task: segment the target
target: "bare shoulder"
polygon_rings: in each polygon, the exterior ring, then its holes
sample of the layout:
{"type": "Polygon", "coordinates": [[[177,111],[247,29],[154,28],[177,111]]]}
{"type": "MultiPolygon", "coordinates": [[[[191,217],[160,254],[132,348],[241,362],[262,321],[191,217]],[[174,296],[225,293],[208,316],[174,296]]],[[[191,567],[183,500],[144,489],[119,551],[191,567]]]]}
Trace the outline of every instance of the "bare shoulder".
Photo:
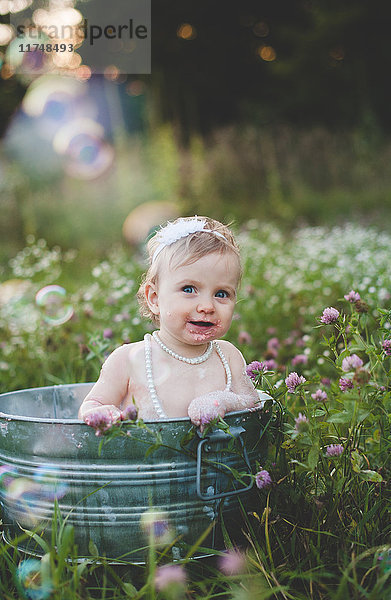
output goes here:
{"type": "Polygon", "coordinates": [[[132,355],[136,355],[144,352],[144,340],[141,340],[141,341],[124,344],[124,345],[120,347],[123,348],[129,353],[132,355]]]}
{"type": "Polygon", "coordinates": [[[218,342],[224,354],[228,360],[232,369],[235,367],[242,369],[246,366],[246,362],[242,354],[235,345],[230,342],[226,340],[219,340],[218,342]]]}
{"type": "Polygon", "coordinates": [[[123,345],[122,348],[124,348],[124,353],[126,353],[126,358],[129,370],[132,378],[135,378],[136,374],[140,372],[140,369],[144,371],[145,359],[145,346],[144,339],[140,341],[131,343],[123,345]]]}
{"type": "Polygon", "coordinates": [[[112,359],[116,359],[118,360],[126,358],[129,355],[136,354],[138,348],[140,344],[143,344],[143,342],[135,342],[133,343],[123,344],[112,351],[107,360],[112,359]]]}
{"type": "Polygon", "coordinates": [[[122,345],[116,348],[107,358],[103,366],[106,369],[111,367],[115,367],[121,365],[125,367],[131,367],[132,363],[137,360],[139,356],[143,355],[144,342],[142,341],[122,345]]]}

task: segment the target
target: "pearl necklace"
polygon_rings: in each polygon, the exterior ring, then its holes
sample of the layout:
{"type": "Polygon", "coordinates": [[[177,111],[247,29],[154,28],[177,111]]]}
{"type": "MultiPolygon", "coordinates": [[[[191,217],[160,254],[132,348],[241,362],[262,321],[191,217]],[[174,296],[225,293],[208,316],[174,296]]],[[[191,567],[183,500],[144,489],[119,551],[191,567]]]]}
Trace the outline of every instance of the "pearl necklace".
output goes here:
{"type": "Polygon", "coordinates": [[[191,358],[185,357],[178,354],[169,348],[163,343],[158,335],[157,331],[153,331],[152,335],[154,339],[161,348],[167,353],[174,358],[188,364],[199,364],[207,360],[211,355],[213,350],[213,346],[212,342],[209,342],[207,349],[203,354],[197,357],[191,358]]]}
{"type": "Polygon", "coordinates": [[[154,407],[160,419],[164,419],[168,417],[163,410],[157,395],[156,390],[154,385],[152,369],[151,348],[151,337],[149,334],[145,334],[144,338],[145,346],[145,354],[146,372],[148,387],[151,399],[154,407]]]}
{"type": "MultiPolygon", "coordinates": [[[[168,418],[163,409],[157,395],[153,379],[151,347],[151,335],[146,333],[144,337],[145,347],[145,356],[146,372],[148,388],[152,402],[157,414],[160,419],[166,419],[168,418]]],[[[225,391],[229,391],[232,383],[232,374],[228,362],[223,353],[217,341],[213,341],[211,344],[212,349],[215,347],[225,369],[227,382],[226,384],[225,391]]],[[[209,347],[207,351],[209,351],[209,347]]]]}

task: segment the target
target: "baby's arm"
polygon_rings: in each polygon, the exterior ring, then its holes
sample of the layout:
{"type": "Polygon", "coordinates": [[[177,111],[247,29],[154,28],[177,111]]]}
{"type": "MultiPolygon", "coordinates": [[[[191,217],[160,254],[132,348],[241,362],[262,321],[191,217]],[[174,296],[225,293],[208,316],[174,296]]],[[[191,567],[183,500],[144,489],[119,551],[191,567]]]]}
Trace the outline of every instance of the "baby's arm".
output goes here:
{"type": "Polygon", "coordinates": [[[114,422],[119,420],[122,414],[119,407],[128,390],[129,377],[128,360],[128,349],[125,345],[114,351],[106,360],[102,367],[98,380],[84,399],[79,410],[79,418],[84,420],[88,424],[93,425],[96,420],[96,416],[109,425],[114,422]]]}
{"type": "Polygon", "coordinates": [[[205,424],[218,416],[224,417],[226,413],[238,410],[251,409],[256,408],[256,404],[259,400],[258,395],[250,379],[245,372],[246,363],[240,351],[234,346],[228,342],[224,342],[223,351],[227,358],[231,369],[232,379],[231,391],[215,391],[195,398],[190,404],[188,410],[188,414],[191,420],[196,426],[200,426],[202,431],[205,424]]]}

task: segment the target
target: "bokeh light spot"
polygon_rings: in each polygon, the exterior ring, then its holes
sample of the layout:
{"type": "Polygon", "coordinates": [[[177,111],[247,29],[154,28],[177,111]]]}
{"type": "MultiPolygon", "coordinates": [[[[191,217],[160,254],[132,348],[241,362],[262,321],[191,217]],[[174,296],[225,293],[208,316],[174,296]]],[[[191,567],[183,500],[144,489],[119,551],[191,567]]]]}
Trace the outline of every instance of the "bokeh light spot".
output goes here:
{"type": "Polygon", "coordinates": [[[118,68],[114,65],[108,65],[104,70],[104,76],[107,80],[111,81],[115,81],[117,80],[120,73],[118,68]]]}
{"type": "Polygon", "coordinates": [[[9,0],[0,0],[0,15],[5,15],[9,13],[10,11],[10,4],[9,0]]]}
{"type": "Polygon", "coordinates": [[[9,0],[9,12],[13,13],[17,13],[22,11],[29,7],[33,2],[33,0],[9,0]]]}
{"type": "Polygon", "coordinates": [[[43,320],[49,324],[54,326],[63,324],[69,320],[73,315],[73,308],[69,303],[66,296],[66,292],[64,288],[58,285],[47,285],[36,293],[36,303],[40,310],[43,320]]]}
{"type": "Polygon", "coordinates": [[[196,30],[191,24],[187,23],[183,23],[178,27],[177,32],[177,36],[182,39],[187,40],[192,40],[196,38],[197,34],[196,30]]]}
{"type": "Polygon", "coordinates": [[[54,52],[51,56],[51,59],[54,65],[57,67],[65,69],[77,69],[81,65],[82,59],[80,55],[76,52],[69,51],[71,52],[58,53],[54,52]]]}
{"type": "Polygon", "coordinates": [[[14,36],[14,28],[7,24],[0,23],[0,46],[4,46],[8,44],[12,39],[14,36]]]}
{"type": "Polygon", "coordinates": [[[90,67],[86,65],[82,65],[76,69],[75,74],[78,80],[82,81],[86,81],[91,78],[92,72],[90,67]]]}
{"type": "Polygon", "coordinates": [[[262,45],[264,46],[260,46],[257,50],[257,53],[260,57],[263,60],[267,62],[271,62],[275,60],[276,58],[276,53],[273,47],[266,45],[262,45]]]}

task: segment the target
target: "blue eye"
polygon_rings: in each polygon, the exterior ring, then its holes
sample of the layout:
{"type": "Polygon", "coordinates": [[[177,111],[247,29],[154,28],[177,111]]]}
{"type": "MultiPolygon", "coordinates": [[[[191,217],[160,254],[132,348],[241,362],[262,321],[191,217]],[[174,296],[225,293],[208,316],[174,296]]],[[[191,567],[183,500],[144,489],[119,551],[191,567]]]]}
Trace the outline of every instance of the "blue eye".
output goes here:
{"type": "Polygon", "coordinates": [[[182,288],[182,290],[183,292],[188,293],[192,293],[194,290],[194,286],[190,285],[187,285],[182,288]]]}
{"type": "Polygon", "coordinates": [[[229,297],[229,293],[224,290],[218,290],[220,291],[216,292],[216,297],[221,298],[225,298],[229,297]]]}

